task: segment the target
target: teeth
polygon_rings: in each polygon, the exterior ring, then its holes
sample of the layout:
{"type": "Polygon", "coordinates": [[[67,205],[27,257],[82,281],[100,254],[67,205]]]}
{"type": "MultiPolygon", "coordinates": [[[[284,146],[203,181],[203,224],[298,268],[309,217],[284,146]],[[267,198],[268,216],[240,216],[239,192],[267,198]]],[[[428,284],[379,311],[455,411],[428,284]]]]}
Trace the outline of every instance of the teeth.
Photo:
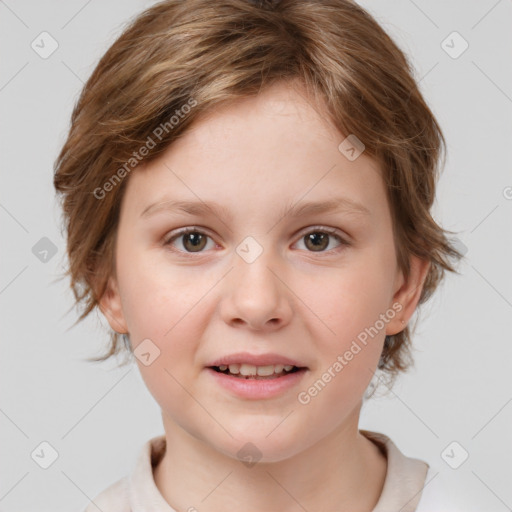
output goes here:
{"type": "Polygon", "coordinates": [[[257,371],[257,367],[255,366],[244,363],[240,365],[240,374],[244,376],[256,375],[257,371]]]}
{"type": "Polygon", "coordinates": [[[268,376],[274,374],[274,366],[272,365],[268,365],[270,366],[261,366],[256,368],[257,372],[257,375],[262,376],[268,376]]]}
{"type": "Polygon", "coordinates": [[[239,374],[246,377],[249,376],[269,376],[282,373],[284,371],[289,372],[295,367],[292,365],[284,365],[280,364],[274,365],[259,366],[243,363],[239,364],[221,365],[218,367],[220,371],[225,371],[229,368],[229,373],[237,375],[239,374]]]}
{"type": "Polygon", "coordinates": [[[240,373],[240,364],[230,364],[229,367],[229,372],[233,374],[236,374],[240,373]]]}

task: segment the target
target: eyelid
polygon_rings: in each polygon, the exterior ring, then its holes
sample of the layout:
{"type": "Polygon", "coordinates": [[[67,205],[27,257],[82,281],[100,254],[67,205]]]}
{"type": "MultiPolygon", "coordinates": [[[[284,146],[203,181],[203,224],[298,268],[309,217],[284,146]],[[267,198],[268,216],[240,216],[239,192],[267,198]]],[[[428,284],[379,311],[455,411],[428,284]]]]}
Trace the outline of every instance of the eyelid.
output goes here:
{"type": "Polygon", "coordinates": [[[302,235],[300,236],[302,236],[308,233],[316,231],[326,232],[326,233],[338,236],[343,239],[344,239],[343,232],[340,230],[336,228],[331,227],[322,225],[314,225],[303,229],[298,232],[296,236],[302,235]]]}
{"type": "Polygon", "coordinates": [[[170,244],[170,242],[186,234],[191,232],[198,233],[206,235],[213,240],[214,238],[209,230],[200,226],[189,226],[184,228],[180,228],[172,231],[164,236],[163,240],[163,244],[166,245],[170,244]]]}

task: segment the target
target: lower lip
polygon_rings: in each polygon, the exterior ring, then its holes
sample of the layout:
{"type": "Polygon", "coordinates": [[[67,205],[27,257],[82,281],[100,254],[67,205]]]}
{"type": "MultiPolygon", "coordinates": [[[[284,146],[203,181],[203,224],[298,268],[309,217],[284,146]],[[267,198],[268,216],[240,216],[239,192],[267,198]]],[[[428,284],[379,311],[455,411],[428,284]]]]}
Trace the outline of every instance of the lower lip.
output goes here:
{"type": "Polygon", "coordinates": [[[205,368],[211,374],[218,384],[234,394],[242,398],[253,399],[262,399],[275,397],[289,390],[298,384],[308,369],[304,368],[292,373],[271,379],[247,379],[233,376],[218,372],[211,368],[205,368]]]}

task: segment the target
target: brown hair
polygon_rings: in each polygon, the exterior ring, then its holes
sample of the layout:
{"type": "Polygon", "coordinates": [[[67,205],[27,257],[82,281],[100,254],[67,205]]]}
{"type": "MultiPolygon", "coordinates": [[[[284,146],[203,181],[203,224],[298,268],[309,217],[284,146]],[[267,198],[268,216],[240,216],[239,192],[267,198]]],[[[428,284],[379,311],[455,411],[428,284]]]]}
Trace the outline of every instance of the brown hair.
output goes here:
{"type": "MultiPolygon", "coordinates": [[[[167,0],[156,4],[136,17],[104,55],[84,87],[72,113],[70,133],[55,163],[54,187],[62,196],[69,264],[67,271],[77,305],[84,305],[79,322],[95,308],[106,290],[108,277],[115,272],[114,249],[121,199],[131,170],[143,159],[147,163],[159,155],[202,114],[235,99],[252,96],[274,83],[285,80],[302,84],[311,99],[344,135],[353,134],[365,144],[365,152],[382,165],[393,221],[398,264],[407,278],[411,253],[431,263],[419,303],[426,302],[440,282],[446,270],[456,272],[449,259],[461,257],[431,216],[440,158],[446,146],[440,127],[420,93],[407,58],[373,18],[351,0],[283,0],[279,2],[238,0],[167,0]]],[[[387,336],[378,367],[393,378],[411,364],[409,327],[394,336],[387,336]]],[[[112,331],[108,353],[89,360],[102,361],[123,351],[119,334],[112,331]]]]}

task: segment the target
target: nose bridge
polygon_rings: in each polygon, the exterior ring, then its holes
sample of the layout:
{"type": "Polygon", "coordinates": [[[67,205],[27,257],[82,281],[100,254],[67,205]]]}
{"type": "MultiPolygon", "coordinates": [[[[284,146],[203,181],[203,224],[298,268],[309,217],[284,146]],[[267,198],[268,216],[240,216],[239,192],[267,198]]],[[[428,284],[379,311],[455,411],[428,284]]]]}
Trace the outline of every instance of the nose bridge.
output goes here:
{"type": "Polygon", "coordinates": [[[288,321],[291,311],[287,289],[276,274],[280,266],[274,251],[271,247],[266,247],[253,237],[247,236],[236,248],[233,262],[234,266],[230,276],[225,296],[224,311],[225,321],[232,323],[238,323],[243,322],[254,328],[262,328],[266,325],[280,325],[288,321]]]}
{"type": "Polygon", "coordinates": [[[269,244],[269,237],[259,241],[252,236],[248,236],[236,247],[235,270],[236,290],[240,297],[258,294],[257,299],[274,300],[279,292],[275,275],[268,269],[276,266],[276,261],[275,252],[269,244]]]}

